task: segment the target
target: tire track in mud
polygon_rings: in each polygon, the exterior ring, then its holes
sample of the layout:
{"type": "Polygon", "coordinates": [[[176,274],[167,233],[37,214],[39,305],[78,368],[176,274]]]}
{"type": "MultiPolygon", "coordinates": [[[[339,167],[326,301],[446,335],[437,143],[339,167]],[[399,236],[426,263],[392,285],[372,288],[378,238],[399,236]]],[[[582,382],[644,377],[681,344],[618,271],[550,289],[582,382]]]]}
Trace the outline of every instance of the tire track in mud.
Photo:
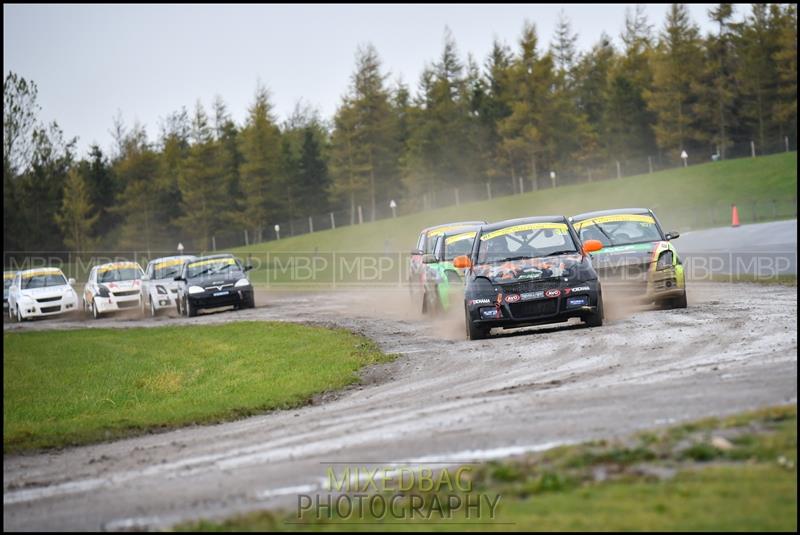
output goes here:
{"type": "Polygon", "coordinates": [[[122,317],[90,321],[71,318],[4,326],[5,331],[92,327],[122,327],[217,323],[246,320],[291,320],[348,328],[376,340],[384,351],[400,354],[395,361],[365,370],[363,383],[338,392],[323,394],[310,406],[217,425],[187,428],[108,443],[37,454],[4,457],[4,524],[7,529],[114,529],[166,527],[177,520],[220,516],[267,506],[293,505],[298,489],[315,489],[329,461],[385,462],[421,458],[454,458],[466,451],[476,458],[507,455],[557,444],[619,435],[687,419],[726,414],[763,405],[796,402],[797,288],[736,284],[698,284],[690,286],[690,308],[670,311],[642,310],[617,316],[602,327],[590,329],[577,325],[539,327],[471,343],[460,339],[462,318],[421,321],[404,291],[384,290],[315,293],[298,298],[272,293],[260,294],[261,308],[228,313],[204,314],[198,317],[133,320],[122,317]]]}

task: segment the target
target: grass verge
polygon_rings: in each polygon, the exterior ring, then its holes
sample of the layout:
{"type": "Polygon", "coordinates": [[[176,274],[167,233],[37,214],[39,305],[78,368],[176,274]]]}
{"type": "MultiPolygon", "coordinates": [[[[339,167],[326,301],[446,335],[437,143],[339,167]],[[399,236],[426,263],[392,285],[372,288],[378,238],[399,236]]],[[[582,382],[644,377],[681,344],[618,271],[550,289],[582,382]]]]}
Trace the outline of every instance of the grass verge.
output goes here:
{"type": "MultiPolygon", "coordinates": [[[[650,530],[797,531],[797,438],[796,405],[759,410],[722,419],[709,419],[639,434],[629,438],[562,447],[524,457],[477,466],[472,477],[473,494],[501,496],[496,518],[468,518],[460,511],[445,520],[433,513],[430,520],[402,521],[369,516],[317,519],[310,514],[298,518],[296,512],[260,512],[235,517],[219,523],[205,521],[176,526],[178,530],[231,531],[332,530],[488,530],[553,531],[572,530],[595,531],[650,530]]],[[[409,493],[423,496],[425,504],[435,503],[430,494],[416,490],[409,493]]],[[[402,512],[412,514],[408,506],[402,512]]]]}
{"type": "Polygon", "coordinates": [[[118,329],[93,329],[48,332],[4,333],[4,423],[3,444],[5,453],[41,448],[61,447],[113,439],[154,430],[233,419],[273,409],[283,409],[304,405],[317,393],[339,389],[357,381],[360,367],[388,360],[371,340],[344,330],[275,322],[239,322],[224,325],[118,329]]]}

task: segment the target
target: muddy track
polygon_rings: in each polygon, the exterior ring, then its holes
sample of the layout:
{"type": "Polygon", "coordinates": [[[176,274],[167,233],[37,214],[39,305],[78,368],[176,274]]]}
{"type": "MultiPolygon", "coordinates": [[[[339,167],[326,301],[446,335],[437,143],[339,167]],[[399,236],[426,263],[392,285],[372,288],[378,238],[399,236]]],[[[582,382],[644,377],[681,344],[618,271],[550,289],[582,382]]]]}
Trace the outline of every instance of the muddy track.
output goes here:
{"type": "Polygon", "coordinates": [[[618,435],[706,416],[721,415],[770,404],[797,403],[797,290],[791,287],[709,283],[690,286],[689,309],[617,311],[603,328],[588,329],[579,324],[537,328],[477,342],[464,342],[460,318],[423,322],[409,306],[407,292],[395,290],[263,295],[258,309],[196,317],[139,320],[116,317],[93,322],[75,318],[4,326],[4,330],[143,326],[273,319],[310,322],[346,327],[375,339],[386,352],[400,354],[394,362],[366,370],[363,383],[346,391],[319,396],[313,404],[297,410],[279,411],[226,424],[189,428],[103,444],[41,454],[4,457],[4,527],[9,530],[161,528],[186,519],[221,516],[250,509],[294,504],[298,493],[314,491],[330,462],[385,463],[413,460],[465,461],[504,456],[559,444],[618,435]]]}

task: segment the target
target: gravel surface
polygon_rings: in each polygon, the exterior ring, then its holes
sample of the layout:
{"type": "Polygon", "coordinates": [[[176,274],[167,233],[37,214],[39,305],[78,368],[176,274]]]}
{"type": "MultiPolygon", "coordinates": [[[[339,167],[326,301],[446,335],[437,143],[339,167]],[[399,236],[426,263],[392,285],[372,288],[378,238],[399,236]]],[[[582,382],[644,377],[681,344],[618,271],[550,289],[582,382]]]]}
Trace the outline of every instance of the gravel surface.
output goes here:
{"type": "Polygon", "coordinates": [[[420,318],[405,291],[397,289],[318,292],[260,292],[258,309],[207,314],[194,318],[161,317],[153,320],[119,316],[93,321],[75,317],[4,325],[4,331],[213,323],[244,320],[284,320],[343,326],[375,339],[384,351],[400,355],[394,362],[365,370],[362,385],[317,397],[314,403],[297,410],[279,411],[219,425],[194,427],[61,451],[4,457],[4,526],[5,530],[161,529],[183,520],[214,517],[265,507],[294,506],[298,493],[314,492],[331,463],[460,462],[506,456],[589,439],[625,435],[635,431],[713,415],[723,415],[767,405],[797,402],[797,288],[748,284],[697,283],[689,286],[689,308],[681,310],[610,309],[605,326],[588,330],[578,322],[517,331],[476,342],[464,341],[461,317],[427,321],[420,318]]]}

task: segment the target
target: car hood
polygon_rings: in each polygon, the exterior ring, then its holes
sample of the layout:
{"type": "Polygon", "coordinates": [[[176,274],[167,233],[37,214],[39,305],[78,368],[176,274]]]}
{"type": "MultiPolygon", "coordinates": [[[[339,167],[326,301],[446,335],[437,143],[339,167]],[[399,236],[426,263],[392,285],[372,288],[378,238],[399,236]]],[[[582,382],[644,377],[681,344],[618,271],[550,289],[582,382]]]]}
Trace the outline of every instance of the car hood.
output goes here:
{"type": "Polygon", "coordinates": [[[571,269],[582,261],[582,255],[576,252],[575,254],[561,255],[528,259],[492,264],[482,264],[474,266],[473,273],[475,277],[487,277],[492,283],[503,284],[514,282],[531,281],[567,276],[571,269]]]}
{"type": "Polygon", "coordinates": [[[648,264],[655,261],[656,252],[661,250],[666,242],[659,241],[651,242],[607,247],[595,252],[591,254],[593,266],[597,269],[634,265],[648,264]]]}
{"type": "Polygon", "coordinates": [[[99,283],[100,285],[104,286],[113,292],[114,291],[123,291],[128,290],[139,289],[141,285],[141,282],[138,278],[133,280],[123,281],[115,281],[111,282],[99,283]]]}
{"type": "Polygon", "coordinates": [[[41,288],[27,289],[20,290],[20,295],[23,296],[35,299],[39,299],[53,297],[60,297],[67,291],[72,289],[70,285],[62,285],[58,286],[53,286],[41,288]]]}
{"type": "Polygon", "coordinates": [[[224,285],[233,284],[242,279],[246,278],[244,274],[232,274],[224,277],[217,275],[218,276],[196,278],[187,280],[187,286],[200,286],[204,288],[216,286],[218,287],[224,285]]]}

